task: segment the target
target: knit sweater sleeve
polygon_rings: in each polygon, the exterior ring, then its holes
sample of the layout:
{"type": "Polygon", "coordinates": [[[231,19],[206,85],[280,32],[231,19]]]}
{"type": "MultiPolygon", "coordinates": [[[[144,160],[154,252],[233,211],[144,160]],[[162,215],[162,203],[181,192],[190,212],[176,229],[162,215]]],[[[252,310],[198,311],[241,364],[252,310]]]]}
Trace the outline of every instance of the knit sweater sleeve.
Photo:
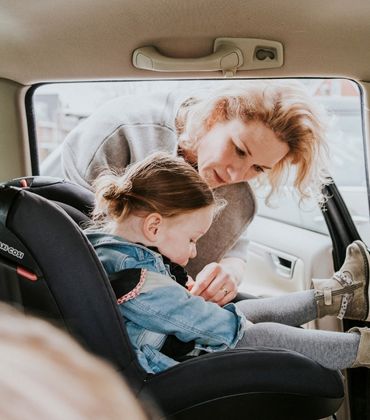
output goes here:
{"type": "Polygon", "coordinates": [[[177,137],[174,124],[177,102],[168,100],[168,96],[164,93],[160,95],[148,95],[144,97],[134,96],[121,97],[109,102],[72,130],[66,138],[63,144],[62,157],[62,165],[64,176],[73,182],[91,189],[91,184],[102,171],[110,169],[120,172],[130,163],[141,160],[155,151],[164,151],[175,154],[177,147],[177,137]]]}

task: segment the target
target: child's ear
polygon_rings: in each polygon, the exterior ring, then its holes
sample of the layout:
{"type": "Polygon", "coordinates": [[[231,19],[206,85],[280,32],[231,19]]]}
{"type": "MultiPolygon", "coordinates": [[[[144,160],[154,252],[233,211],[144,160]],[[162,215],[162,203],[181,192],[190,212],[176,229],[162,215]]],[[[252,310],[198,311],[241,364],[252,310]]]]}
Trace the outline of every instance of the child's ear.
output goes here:
{"type": "Polygon", "coordinates": [[[158,213],[151,213],[144,219],[143,228],[143,232],[146,238],[147,239],[152,242],[156,242],[158,240],[160,228],[163,221],[163,217],[158,213]]]}

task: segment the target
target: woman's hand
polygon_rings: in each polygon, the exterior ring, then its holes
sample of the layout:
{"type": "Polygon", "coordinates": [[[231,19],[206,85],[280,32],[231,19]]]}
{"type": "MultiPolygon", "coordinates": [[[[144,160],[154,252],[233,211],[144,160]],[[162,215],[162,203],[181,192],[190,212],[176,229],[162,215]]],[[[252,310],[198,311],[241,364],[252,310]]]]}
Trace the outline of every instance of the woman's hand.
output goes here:
{"type": "Polygon", "coordinates": [[[217,303],[218,305],[223,306],[235,298],[244,271],[245,265],[244,261],[237,258],[226,258],[219,263],[211,263],[205,266],[202,271],[198,274],[194,283],[189,282],[189,287],[191,294],[198,296],[202,296],[205,300],[217,303]]]}

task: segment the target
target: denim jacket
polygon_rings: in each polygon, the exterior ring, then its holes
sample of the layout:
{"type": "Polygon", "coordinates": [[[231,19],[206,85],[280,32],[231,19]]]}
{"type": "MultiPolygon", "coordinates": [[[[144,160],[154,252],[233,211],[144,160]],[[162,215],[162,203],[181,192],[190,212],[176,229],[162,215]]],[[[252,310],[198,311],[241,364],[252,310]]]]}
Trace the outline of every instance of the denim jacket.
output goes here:
{"type": "Polygon", "coordinates": [[[139,284],[138,291],[123,303],[119,304],[119,308],[124,319],[128,335],[134,348],[141,366],[149,373],[158,373],[179,363],[162,353],[161,349],[168,335],[175,335],[180,341],[187,342],[194,340],[196,349],[208,352],[216,352],[235,347],[237,343],[243,335],[246,323],[245,317],[232,302],[222,308],[217,304],[205,301],[202,297],[191,295],[186,289],[175,282],[172,277],[160,254],[139,244],[129,242],[120,237],[100,232],[91,231],[86,233],[104,267],[109,275],[125,269],[138,268],[142,269],[142,280],[139,284]]]}

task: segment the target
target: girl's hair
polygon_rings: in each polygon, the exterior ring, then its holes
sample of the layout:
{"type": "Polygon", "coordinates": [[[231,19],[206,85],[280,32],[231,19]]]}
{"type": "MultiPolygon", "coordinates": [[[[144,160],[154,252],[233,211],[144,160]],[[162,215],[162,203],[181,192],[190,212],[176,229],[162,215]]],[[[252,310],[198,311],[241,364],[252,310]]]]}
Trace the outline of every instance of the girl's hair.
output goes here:
{"type": "Polygon", "coordinates": [[[198,172],[181,158],[172,156],[166,153],[155,153],[140,161],[128,166],[121,176],[113,173],[103,174],[97,178],[94,184],[96,202],[92,216],[96,226],[105,227],[109,222],[125,218],[132,214],[157,212],[164,217],[171,217],[205,207],[215,203],[215,199],[212,191],[204,180],[199,176],[198,172]]]}
{"type": "Polygon", "coordinates": [[[289,153],[268,172],[268,179],[271,186],[270,196],[277,191],[283,180],[283,176],[291,164],[295,165],[295,175],[294,184],[303,199],[315,195],[321,202],[323,198],[321,192],[322,186],[331,182],[326,172],[328,156],[328,151],[325,135],[325,115],[300,83],[289,81],[242,81],[236,86],[223,88],[213,94],[204,97],[190,98],[182,104],[177,116],[176,125],[178,131],[180,146],[196,155],[198,143],[202,136],[212,128],[215,123],[234,119],[238,119],[246,123],[253,121],[259,121],[272,130],[279,139],[289,145],[289,153]]]}
{"type": "Polygon", "coordinates": [[[96,418],[110,420],[148,419],[138,402],[123,380],[109,364],[84,350],[77,342],[65,333],[43,320],[25,315],[11,307],[2,303],[0,307],[0,391],[1,395],[0,418],[18,420],[42,420],[87,419],[96,418]]]}

